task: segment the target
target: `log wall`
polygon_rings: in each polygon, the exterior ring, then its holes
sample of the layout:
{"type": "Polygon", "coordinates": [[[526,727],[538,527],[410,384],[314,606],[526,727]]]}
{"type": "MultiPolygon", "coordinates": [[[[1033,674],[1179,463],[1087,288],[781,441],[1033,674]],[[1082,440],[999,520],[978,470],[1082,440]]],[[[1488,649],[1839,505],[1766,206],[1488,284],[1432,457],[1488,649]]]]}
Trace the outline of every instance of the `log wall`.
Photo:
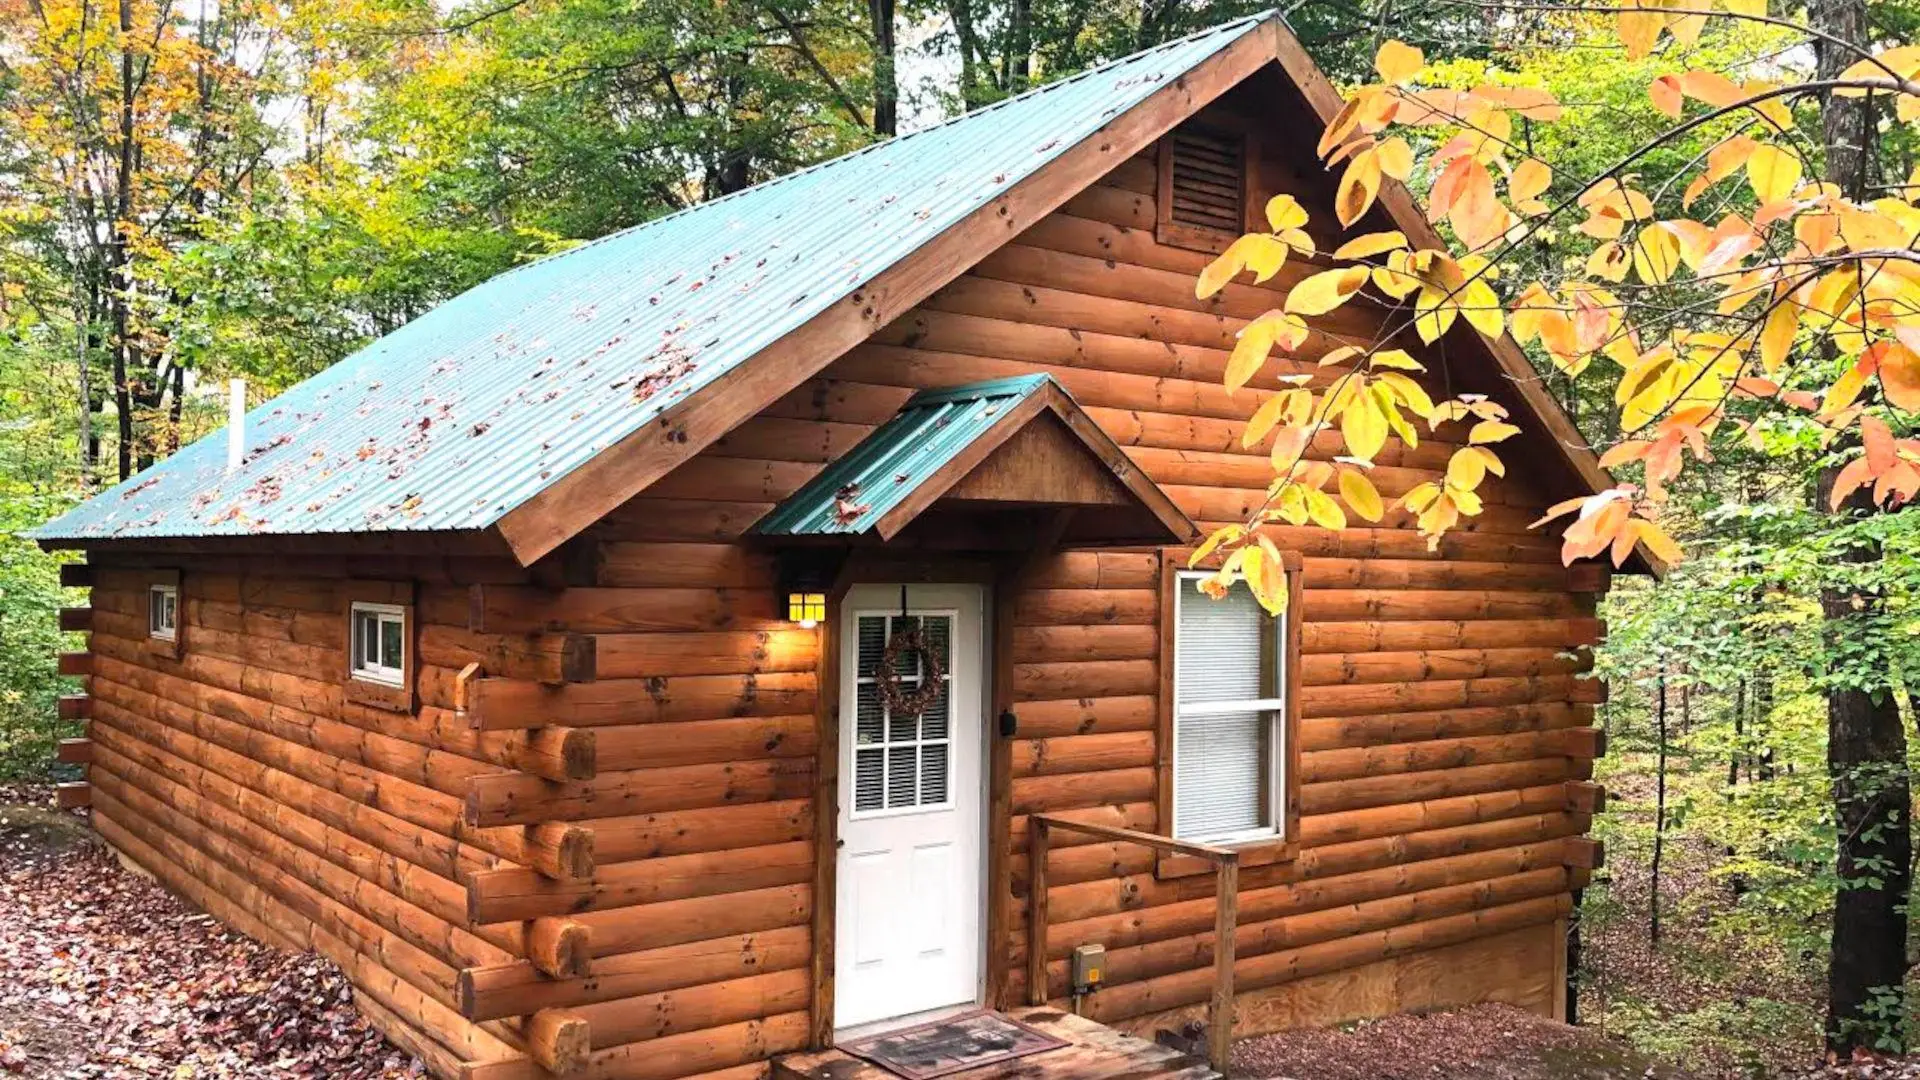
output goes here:
{"type": "MultiPolygon", "coordinates": [[[[778,620],[772,558],[739,541],[748,526],[922,389],[1043,370],[1055,376],[1184,512],[1203,524],[1236,521],[1259,502],[1271,471],[1237,436],[1263,396],[1339,342],[1373,337],[1379,317],[1357,309],[1321,321],[1312,343],[1235,395],[1219,384],[1236,332],[1307,269],[1197,302],[1191,285],[1207,254],[1154,242],[1155,163],[1133,160],[532,570],[490,558],[301,558],[92,553],[90,649],[71,665],[89,684],[71,714],[88,716],[89,791],[99,829],[122,853],[256,937],[319,950],[346,968],[374,1020],[444,1077],[531,1078],[557,1071],[610,1080],[765,1077],[769,1057],[808,1045],[819,1026],[820,786],[830,703],[820,700],[821,635],[778,620]],[[342,697],[347,576],[414,582],[419,706],[400,714],[342,697]],[[154,568],[180,570],[183,646],[178,659],[145,649],[144,590],[154,568]]],[[[1275,540],[1303,555],[1298,853],[1240,873],[1239,1026],[1243,1033],[1477,1000],[1506,1000],[1552,1012],[1559,929],[1590,852],[1592,685],[1565,651],[1598,640],[1591,604],[1605,577],[1562,570],[1553,541],[1525,529],[1548,500],[1519,470],[1484,489],[1489,508],[1429,552],[1403,515],[1337,532],[1275,527],[1275,540]]],[[[1000,752],[1002,827],[991,834],[990,997],[1012,1003],[1025,996],[1025,815],[1044,811],[1158,832],[1164,553],[1122,551],[1051,556],[1006,595],[994,646],[1020,731],[1000,752]]],[[[1092,1017],[1146,1030],[1197,1018],[1211,989],[1212,877],[1170,875],[1143,850],[1062,836],[1049,861],[1048,994],[1064,994],[1067,954],[1085,941],[1109,947],[1108,985],[1088,1003],[1092,1017]]],[[[1388,452],[1374,476],[1389,497],[1439,475],[1453,446],[1439,439],[1388,452]]],[[[1254,159],[1256,193],[1285,188],[1323,205],[1325,185],[1268,150],[1254,159]]],[[[1214,127],[1248,123],[1230,99],[1203,118],[1214,127]]]]}

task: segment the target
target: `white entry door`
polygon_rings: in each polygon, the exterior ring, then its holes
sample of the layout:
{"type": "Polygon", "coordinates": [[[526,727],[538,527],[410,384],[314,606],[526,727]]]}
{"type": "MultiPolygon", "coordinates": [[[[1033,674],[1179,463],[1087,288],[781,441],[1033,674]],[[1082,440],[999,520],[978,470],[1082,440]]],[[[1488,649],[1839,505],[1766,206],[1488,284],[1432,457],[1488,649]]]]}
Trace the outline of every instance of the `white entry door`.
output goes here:
{"type": "MultiPolygon", "coordinates": [[[[983,594],[978,586],[909,586],[904,617],[899,586],[859,586],[850,591],[841,608],[839,849],[837,874],[834,1021],[839,1030],[979,1001],[985,952],[982,947],[983,873],[983,594]],[[919,626],[940,662],[945,690],[918,716],[892,715],[875,674],[892,635],[919,626]]],[[[901,664],[902,690],[910,690],[930,675],[908,659],[901,664]]]]}

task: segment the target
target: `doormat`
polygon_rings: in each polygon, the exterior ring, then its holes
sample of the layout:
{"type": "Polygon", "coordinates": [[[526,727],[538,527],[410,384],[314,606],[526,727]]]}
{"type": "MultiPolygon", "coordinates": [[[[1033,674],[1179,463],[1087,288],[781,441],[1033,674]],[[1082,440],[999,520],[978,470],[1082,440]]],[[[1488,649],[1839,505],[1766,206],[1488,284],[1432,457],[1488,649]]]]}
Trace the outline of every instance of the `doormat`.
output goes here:
{"type": "Polygon", "coordinates": [[[837,1045],[840,1050],[866,1060],[908,1080],[933,1080],[966,1070],[1066,1047],[1068,1042],[997,1013],[981,1010],[837,1045]]]}

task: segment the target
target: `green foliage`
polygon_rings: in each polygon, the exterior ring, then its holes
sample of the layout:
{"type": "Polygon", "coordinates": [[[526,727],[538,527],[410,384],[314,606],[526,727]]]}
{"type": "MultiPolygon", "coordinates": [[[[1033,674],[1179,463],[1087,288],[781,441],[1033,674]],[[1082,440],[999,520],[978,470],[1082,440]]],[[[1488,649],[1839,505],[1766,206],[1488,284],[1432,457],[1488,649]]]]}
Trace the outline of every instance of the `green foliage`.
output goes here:
{"type": "Polygon", "coordinates": [[[78,735],[77,726],[57,720],[53,703],[67,681],[56,674],[56,654],[63,646],[56,619],[58,608],[69,601],[59,583],[58,566],[63,560],[14,535],[14,531],[38,523],[62,509],[65,501],[56,497],[0,495],[0,778],[43,778],[52,774],[54,745],[60,738],[78,735]]]}

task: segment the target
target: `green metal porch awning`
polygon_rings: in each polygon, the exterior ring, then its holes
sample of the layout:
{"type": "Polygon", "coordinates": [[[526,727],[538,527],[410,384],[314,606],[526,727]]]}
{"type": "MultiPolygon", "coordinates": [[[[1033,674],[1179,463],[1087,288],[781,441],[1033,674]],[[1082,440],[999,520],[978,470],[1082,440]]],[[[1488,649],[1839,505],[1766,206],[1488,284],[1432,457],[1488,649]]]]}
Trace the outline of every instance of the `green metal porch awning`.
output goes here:
{"type": "Polygon", "coordinates": [[[965,513],[1013,509],[1071,511],[1061,545],[1162,545],[1188,542],[1197,531],[1190,520],[1151,482],[1050,375],[1037,374],[917,393],[891,418],[758,522],[751,533],[766,538],[871,538],[890,542],[936,503],[965,513]]]}

